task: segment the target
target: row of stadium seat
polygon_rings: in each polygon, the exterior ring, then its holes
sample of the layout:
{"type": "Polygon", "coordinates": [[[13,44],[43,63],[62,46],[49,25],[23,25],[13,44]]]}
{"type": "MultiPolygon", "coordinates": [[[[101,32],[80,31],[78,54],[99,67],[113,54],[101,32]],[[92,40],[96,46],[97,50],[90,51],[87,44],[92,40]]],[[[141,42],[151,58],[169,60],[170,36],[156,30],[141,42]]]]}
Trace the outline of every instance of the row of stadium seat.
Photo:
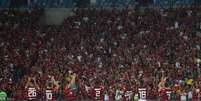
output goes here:
{"type": "MultiPolygon", "coordinates": [[[[97,4],[95,4],[99,7],[134,7],[139,4],[137,0],[97,0],[97,4]]],[[[193,4],[193,0],[153,0],[153,3],[154,7],[165,8],[163,7],[167,8],[174,7],[189,6],[193,4]]]]}
{"type": "Polygon", "coordinates": [[[193,0],[154,0],[154,5],[155,7],[164,8],[180,7],[184,7],[183,6],[187,7],[193,4],[193,0]]]}
{"type": "Polygon", "coordinates": [[[68,7],[72,7],[73,3],[72,4],[72,0],[27,0],[30,1],[30,5],[33,6],[41,7],[48,8],[55,8],[68,7]]]}
{"type": "MultiPolygon", "coordinates": [[[[26,5],[21,5],[19,6],[26,7],[33,7],[48,8],[61,8],[63,7],[68,8],[73,6],[73,0],[25,0],[21,2],[26,5]]],[[[8,8],[14,3],[11,3],[15,1],[14,0],[0,0],[0,8],[8,8]]]]}
{"type": "MultiPolygon", "coordinates": [[[[27,0],[27,1],[25,0],[27,3],[26,7],[34,7],[51,8],[59,8],[64,7],[66,8],[73,7],[74,3],[73,2],[75,1],[71,0],[27,0]]],[[[139,4],[138,0],[92,0],[90,1],[94,3],[92,5],[96,7],[117,7],[121,8],[126,7],[134,7],[139,4]]],[[[153,0],[153,6],[159,8],[165,8],[176,7],[189,6],[193,4],[194,0],[153,0]]],[[[8,8],[12,0],[0,0],[0,8],[8,8]]]]}
{"type": "Polygon", "coordinates": [[[137,5],[139,3],[135,0],[97,0],[96,7],[132,7],[137,5]]]}

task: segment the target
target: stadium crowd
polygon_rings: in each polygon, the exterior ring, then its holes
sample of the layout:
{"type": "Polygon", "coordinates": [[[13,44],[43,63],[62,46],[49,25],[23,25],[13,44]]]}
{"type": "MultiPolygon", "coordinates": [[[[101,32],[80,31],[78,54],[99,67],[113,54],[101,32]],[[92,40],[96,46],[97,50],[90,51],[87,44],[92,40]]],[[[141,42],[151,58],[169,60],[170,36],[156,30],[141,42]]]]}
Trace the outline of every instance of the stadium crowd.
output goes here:
{"type": "Polygon", "coordinates": [[[75,14],[65,19],[62,25],[58,26],[54,25],[48,26],[41,25],[39,19],[44,11],[40,9],[20,11],[14,10],[5,10],[0,12],[0,74],[1,89],[6,91],[9,97],[15,99],[25,99],[26,92],[28,87],[35,87],[38,92],[38,98],[43,98],[42,91],[48,87],[54,90],[56,99],[66,99],[70,100],[79,99],[94,99],[93,88],[100,87],[104,90],[103,94],[108,95],[109,99],[117,99],[116,92],[130,90],[137,94],[138,87],[147,88],[147,99],[158,99],[160,85],[165,77],[165,87],[172,90],[173,95],[172,99],[180,99],[181,95],[192,93],[192,98],[196,100],[197,89],[201,88],[201,53],[200,47],[201,43],[201,36],[199,31],[201,30],[200,12],[200,8],[184,8],[161,10],[147,9],[142,10],[134,9],[75,9],[71,12],[75,14]]]}

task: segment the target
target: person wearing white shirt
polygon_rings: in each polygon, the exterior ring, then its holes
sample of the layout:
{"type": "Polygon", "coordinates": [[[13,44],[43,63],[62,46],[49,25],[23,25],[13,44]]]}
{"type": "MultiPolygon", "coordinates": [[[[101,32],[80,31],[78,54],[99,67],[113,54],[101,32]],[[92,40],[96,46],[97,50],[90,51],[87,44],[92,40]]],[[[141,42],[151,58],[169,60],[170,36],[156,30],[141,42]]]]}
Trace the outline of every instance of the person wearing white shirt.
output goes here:
{"type": "Polygon", "coordinates": [[[192,91],[189,91],[188,94],[188,101],[191,101],[193,96],[192,91]]]}
{"type": "Polygon", "coordinates": [[[115,95],[115,101],[121,101],[122,100],[122,96],[121,91],[117,89],[115,95]]]}
{"type": "Polygon", "coordinates": [[[104,96],[104,101],[109,101],[109,96],[107,92],[106,92],[104,96]]]}
{"type": "Polygon", "coordinates": [[[176,20],[175,22],[175,29],[178,29],[179,28],[179,24],[176,20]]]}
{"type": "Polygon", "coordinates": [[[183,92],[180,97],[180,100],[183,101],[187,101],[186,95],[188,95],[184,92],[183,92]]]}

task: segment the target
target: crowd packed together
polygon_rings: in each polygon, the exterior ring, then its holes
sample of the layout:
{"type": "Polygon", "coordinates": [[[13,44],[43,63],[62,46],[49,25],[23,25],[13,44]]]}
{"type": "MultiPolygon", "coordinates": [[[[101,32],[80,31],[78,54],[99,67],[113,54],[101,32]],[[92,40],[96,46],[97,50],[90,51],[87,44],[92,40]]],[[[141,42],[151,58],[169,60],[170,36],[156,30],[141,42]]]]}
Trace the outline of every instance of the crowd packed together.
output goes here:
{"type": "Polygon", "coordinates": [[[139,87],[146,88],[147,92],[147,99],[158,99],[159,95],[159,88],[164,87],[172,90],[174,99],[179,99],[181,95],[187,94],[191,91],[193,96],[197,93],[197,89],[201,88],[201,52],[200,48],[201,42],[201,12],[201,8],[180,8],[176,9],[157,10],[151,9],[72,9],[73,15],[65,19],[62,25],[57,26],[53,25],[49,26],[41,25],[39,20],[44,11],[40,9],[20,11],[14,10],[2,10],[0,14],[0,79],[1,89],[5,91],[10,98],[19,99],[25,99],[25,94],[27,87],[36,87],[40,99],[42,90],[47,88],[52,88],[55,93],[56,99],[93,99],[93,88],[100,87],[104,90],[103,94],[107,94],[111,100],[117,99],[116,94],[117,91],[130,90],[136,93],[139,87]]]}

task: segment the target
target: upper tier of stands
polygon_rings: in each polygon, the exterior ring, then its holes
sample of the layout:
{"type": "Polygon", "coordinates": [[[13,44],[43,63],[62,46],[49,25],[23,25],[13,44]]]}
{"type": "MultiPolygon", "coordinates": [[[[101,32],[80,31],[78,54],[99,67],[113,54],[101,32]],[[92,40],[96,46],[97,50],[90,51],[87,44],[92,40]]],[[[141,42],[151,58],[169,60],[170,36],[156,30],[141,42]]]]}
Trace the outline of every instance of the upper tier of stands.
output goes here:
{"type": "MultiPolygon", "coordinates": [[[[144,4],[151,5],[152,7],[161,8],[165,8],[182,7],[188,7],[193,5],[194,3],[195,5],[196,0],[89,0],[88,3],[90,3],[85,5],[87,6],[91,6],[99,8],[100,7],[116,7],[120,8],[129,7],[135,7],[139,5],[141,5],[140,6],[144,4]]],[[[0,8],[8,8],[12,6],[13,7],[12,5],[14,5],[18,4],[18,6],[27,8],[28,7],[32,7],[49,8],[70,8],[75,7],[75,6],[77,2],[81,3],[85,3],[88,1],[86,0],[81,1],[77,0],[0,0],[0,8]]]]}

